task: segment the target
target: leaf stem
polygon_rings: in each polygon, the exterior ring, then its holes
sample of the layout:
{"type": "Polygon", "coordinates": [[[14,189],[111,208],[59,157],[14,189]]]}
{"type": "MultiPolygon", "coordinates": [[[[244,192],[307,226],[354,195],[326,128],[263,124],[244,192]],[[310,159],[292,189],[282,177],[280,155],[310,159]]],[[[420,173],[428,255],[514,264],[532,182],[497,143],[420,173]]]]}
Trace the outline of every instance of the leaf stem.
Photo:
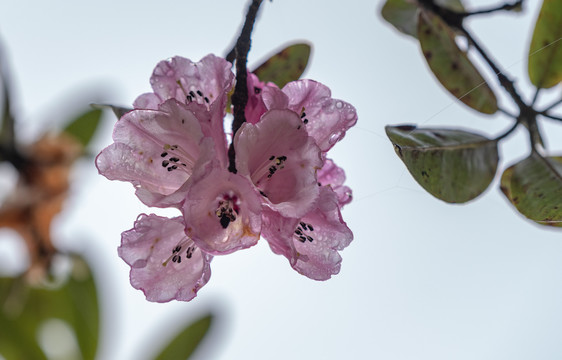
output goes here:
{"type": "MultiPolygon", "coordinates": [[[[232,125],[232,138],[234,139],[235,134],[246,120],[245,113],[245,108],[248,100],[247,79],[247,70],[246,66],[248,53],[251,45],[251,35],[258,11],[263,0],[252,0],[247,12],[245,22],[239,37],[234,48],[236,56],[236,83],[234,92],[232,96],[233,112],[234,117],[232,125]]],[[[235,160],[235,151],[232,142],[228,151],[229,159],[229,171],[236,173],[235,160]]]]}

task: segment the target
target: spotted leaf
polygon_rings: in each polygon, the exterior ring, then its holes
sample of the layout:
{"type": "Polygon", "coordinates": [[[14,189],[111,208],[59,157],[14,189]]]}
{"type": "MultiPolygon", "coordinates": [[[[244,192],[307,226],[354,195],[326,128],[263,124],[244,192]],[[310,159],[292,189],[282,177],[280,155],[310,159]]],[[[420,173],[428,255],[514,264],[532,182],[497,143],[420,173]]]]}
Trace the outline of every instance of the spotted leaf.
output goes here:
{"type": "Polygon", "coordinates": [[[480,135],[460,130],[446,129],[419,129],[414,126],[403,125],[401,126],[386,126],[386,132],[394,146],[396,152],[417,182],[432,195],[446,202],[453,203],[463,203],[473,199],[486,190],[493,179],[497,168],[498,158],[497,142],[480,135]]]}
{"type": "Polygon", "coordinates": [[[541,10],[538,17],[530,44],[528,64],[528,71],[531,82],[538,88],[549,88],[556,85],[562,81],[562,1],[558,0],[544,0],[541,10]]]}
{"type": "Polygon", "coordinates": [[[304,43],[298,43],[287,47],[277,53],[260,65],[252,72],[257,75],[261,82],[272,82],[281,88],[291,81],[298,80],[306,68],[309,58],[311,50],[311,45],[304,43]]]}
{"type": "Polygon", "coordinates": [[[501,179],[501,190],[508,199],[517,209],[522,214],[528,218],[540,224],[562,227],[562,157],[543,157],[536,153],[532,153],[529,157],[505,170],[501,179]]]}
{"type": "Polygon", "coordinates": [[[419,12],[417,32],[423,54],[431,70],[443,86],[456,98],[475,110],[487,114],[494,114],[498,109],[496,97],[482,76],[463,51],[459,49],[455,42],[455,36],[452,30],[437,16],[429,12],[419,12]]]}
{"type": "MultiPolygon", "coordinates": [[[[381,14],[384,19],[391,24],[398,30],[403,33],[417,38],[418,11],[419,7],[414,0],[387,0],[381,10],[381,14]]],[[[461,12],[465,10],[460,0],[436,0],[435,3],[450,10],[461,12]]]]}

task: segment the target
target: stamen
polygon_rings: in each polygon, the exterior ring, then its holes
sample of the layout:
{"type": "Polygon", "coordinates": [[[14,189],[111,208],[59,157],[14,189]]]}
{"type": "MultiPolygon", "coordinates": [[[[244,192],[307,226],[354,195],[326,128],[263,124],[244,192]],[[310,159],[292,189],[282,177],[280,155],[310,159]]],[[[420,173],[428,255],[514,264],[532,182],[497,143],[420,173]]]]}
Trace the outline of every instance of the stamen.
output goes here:
{"type": "Polygon", "coordinates": [[[238,214],[239,208],[237,204],[238,199],[236,195],[231,196],[227,195],[224,195],[222,200],[219,200],[217,210],[216,208],[215,214],[219,219],[220,224],[223,229],[226,229],[230,224],[236,220],[238,214]]]}
{"type": "Polygon", "coordinates": [[[186,260],[192,258],[194,252],[196,247],[191,239],[185,237],[179,241],[177,245],[172,249],[172,255],[163,262],[162,265],[165,266],[171,261],[175,263],[180,264],[182,260],[183,253],[185,253],[186,260]]]}
{"type": "Polygon", "coordinates": [[[315,241],[313,237],[309,235],[309,231],[310,232],[314,231],[313,226],[302,221],[300,221],[294,232],[294,238],[299,241],[303,243],[307,241],[311,242],[315,241]]]}
{"type": "Polygon", "coordinates": [[[262,181],[271,178],[279,170],[284,168],[284,164],[288,158],[284,155],[280,156],[271,155],[270,157],[259,166],[257,168],[252,174],[252,181],[258,186],[262,181]]]}

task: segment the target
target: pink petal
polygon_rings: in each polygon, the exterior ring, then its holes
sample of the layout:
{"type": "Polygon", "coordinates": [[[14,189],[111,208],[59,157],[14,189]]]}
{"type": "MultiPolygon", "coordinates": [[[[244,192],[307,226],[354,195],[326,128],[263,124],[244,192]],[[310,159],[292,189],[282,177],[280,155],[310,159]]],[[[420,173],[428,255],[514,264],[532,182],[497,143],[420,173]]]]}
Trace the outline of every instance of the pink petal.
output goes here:
{"type": "Polygon", "coordinates": [[[226,254],[255,245],[259,239],[261,227],[261,204],[260,197],[246,178],[230,172],[218,161],[212,161],[200,167],[194,175],[183,206],[183,212],[186,224],[186,232],[200,248],[207,252],[215,255],[226,254]]]}
{"type": "Polygon", "coordinates": [[[303,129],[301,120],[297,114],[289,110],[271,110],[262,116],[261,120],[256,124],[245,123],[236,134],[234,141],[234,145],[236,152],[236,166],[238,173],[249,178],[273,208],[286,216],[295,217],[301,216],[310,210],[318,195],[318,187],[316,179],[316,170],[322,166],[319,148],[303,129]]]}
{"type": "Polygon", "coordinates": [[[139,191],[139,198],[149,206],[158,206],[150,200],[150,193],[159,199],[173,194],[180,189],[190,176],[196,163],[201,156],[201,142],[203,138],[199,123],[195,116],[181,104],[174,100],[169,100],[160,106],[160,110],[134,110],[126,114],[116,123],[113,135],[114,143],[102,151],[96,158],[96,165],[100,173],[111,180],[130,181],[139,191]]]}
{"type": "Polygon", "coordinates": [[[165,302],[173,300],[189,301],[195,297],[199,289],[207,283],[211,275],[210,264],[212,257],[199,249],[185,236],[183,220],[179,218],[170,219],[153,215],[142,214],[137,219],[133,229],[123,232],[121,244],[118,249],[119,256],[131,267],[130,276],[131,285],[135,288],[143,291],[148,301],[165,302]]]}
{"type": "Polygon", "coordinates": [[[289,109],[301,114],[304,112],[303,121],[307,123],[306,128],[310,136],[314,138],[323,152],[326,152],[344,137],[346,131],[357,122],[357,116],[355,108],[351,105],[343,101],[331,98],[331,93],[329,88],[313,80],[299,80],[288,83],[282,90],[289,97],[289,109]]]}
{"type": "Polygon", "coordinates": [[[352,193],[351,189],[347,186],[343,185],[346,179],[344,170],[336,165],[331,159],[326,159],[322,168],[317,173],[317,180],[320,185],[325,186],[330,186],[335,193],[337,194],[339,206],[341,207],[351,202],[352,198],[352,193]]]}
{"type": "Polygon", "coordinates": [[[245,109],[245,113],[246,121],[253,124],[257,123],[261,117],[267,110],[266,106],[262,97],[262,93],[267,90],[265,89],[271,88],[276,89],[280,92],[278,88],[274,83],[268,82],[269,83],[261,82],[255,74],[248,72],[247,82],[248,92],[248,101],[245,109]]]}
{"type": "Polygon", "coordinates": [[[287,257],[292,267],[300,273],[312,279],[319,280],[326,280],[339,272],[341,264],[341,257],[338,252],[350,244],[353,238],[353,234],[341,217],[336,194],[328,187],[322,186],[316,208],[298,220],[281,216],[270,210],[264,213],[263,234],[274,252],[287,257]]]}
{"type": "Polygon", "coordinates": [[[150,81],[155,94],[164,101],[173,97],[180,102],[185,103],[189,95],[192,98],[187,102],[195,102],[201,104],[209,104],[214,102],[218,98],[229,91],[232,87],[234,83],[234,76],[231,70],[232,65],[224,59],[211,54],[209,54],[196,63],[188,59],[177,56],[170,59],[159,62],[154,71],[150,81]]]}

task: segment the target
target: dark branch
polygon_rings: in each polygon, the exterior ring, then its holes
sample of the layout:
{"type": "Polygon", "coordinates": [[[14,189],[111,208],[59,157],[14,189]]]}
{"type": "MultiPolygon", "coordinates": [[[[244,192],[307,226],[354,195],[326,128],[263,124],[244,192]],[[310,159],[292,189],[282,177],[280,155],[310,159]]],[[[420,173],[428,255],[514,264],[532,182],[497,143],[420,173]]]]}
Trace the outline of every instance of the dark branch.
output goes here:
{"type": "Polygon", "coordinates": [[[500,6],[469,12],[460,13],[458,14],[464,18],[471,16],[476,15],[488,14],[500,11],[509,11],[516,10],[522,8],[524,1],[525,0],[519,0],[512,3],[506,3],[500,6]]]}
{"type": "MultiPolygon", "coordinates": [[[[251,35],[258,11],[263,0],[253,0],[247,11],[245,22],[240,35],[235,46],[236,62],[236,83],[234,92],[232,96],[233,112],[234,117],[232,125],[232,134],[233,138],[238,130],[246,120],[245,113],[245,108],[248,100],[247,79],[247,70],[246,66],[248,53],[251,45],[251,35]]],[[[236,173],[235,160],[235,153],[232,143],[229,149],[229,171],[236,173]]]]}

